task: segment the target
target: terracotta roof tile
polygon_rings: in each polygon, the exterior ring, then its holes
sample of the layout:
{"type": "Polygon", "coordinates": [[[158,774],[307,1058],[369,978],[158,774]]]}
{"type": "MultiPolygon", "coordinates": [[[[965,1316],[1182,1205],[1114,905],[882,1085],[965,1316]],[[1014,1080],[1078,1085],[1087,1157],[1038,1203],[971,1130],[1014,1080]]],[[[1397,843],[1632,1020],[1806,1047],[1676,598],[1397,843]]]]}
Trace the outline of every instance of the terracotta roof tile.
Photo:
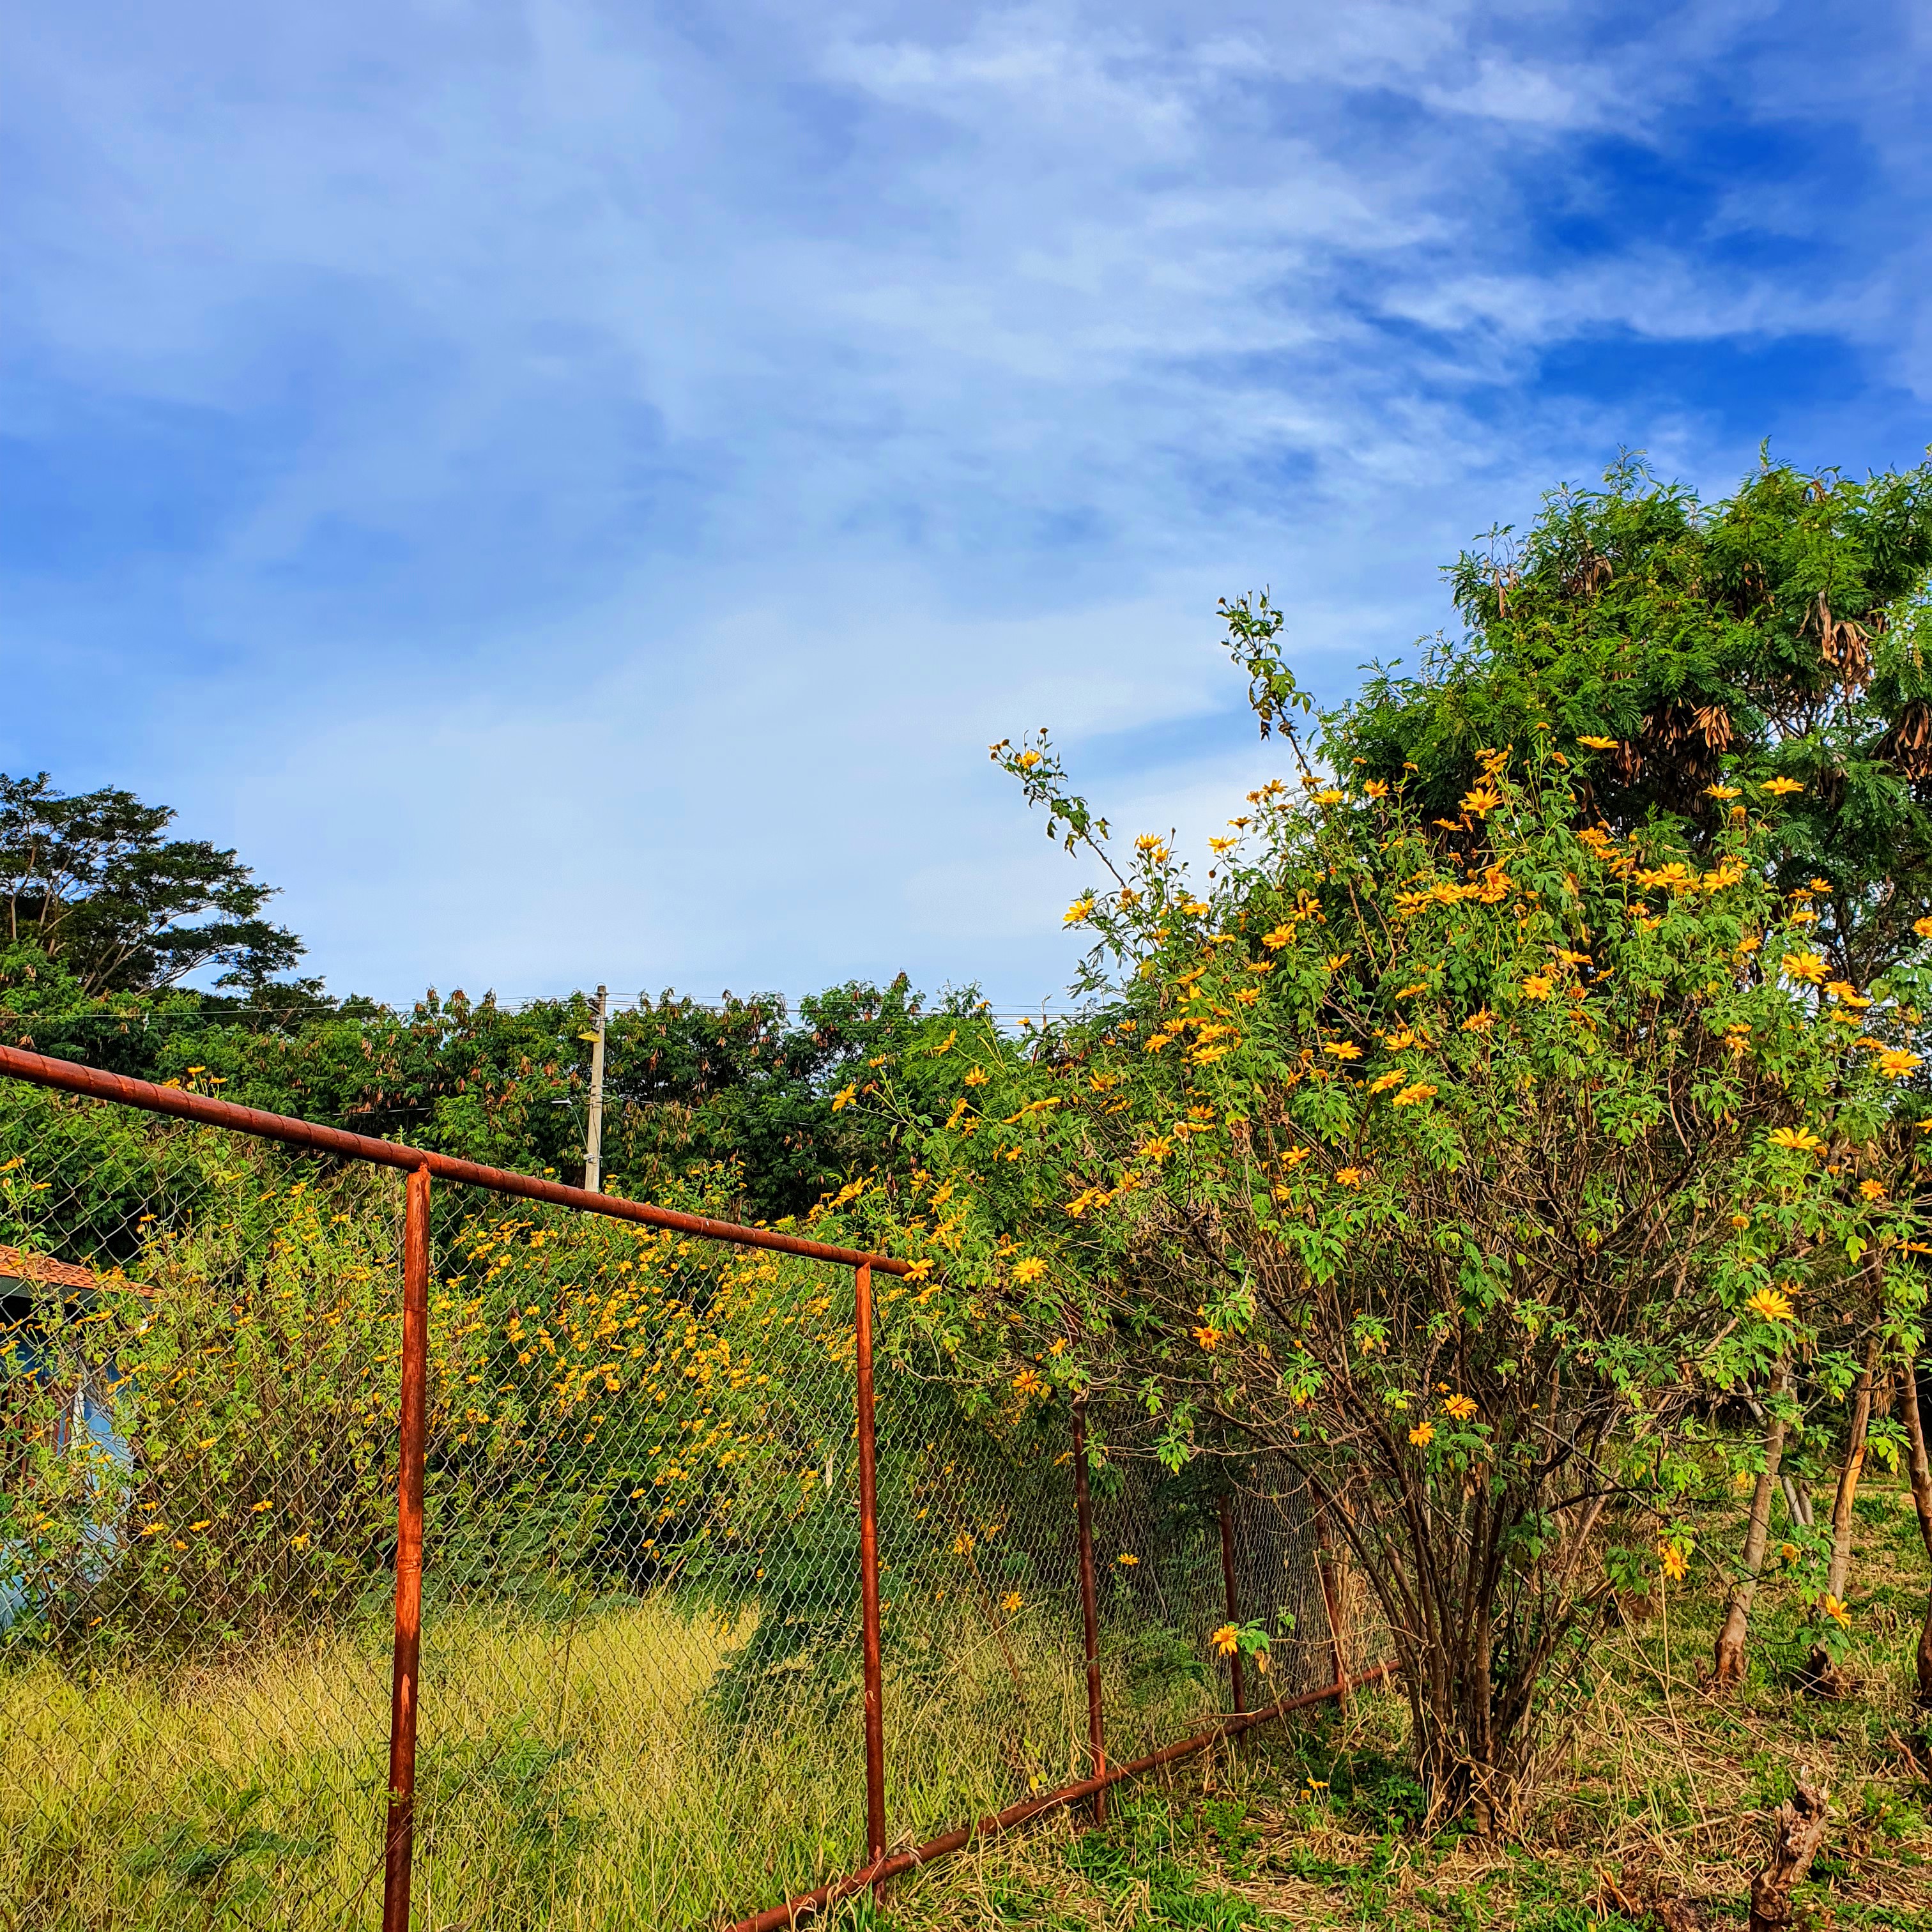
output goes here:
{"type": "Polygon", "coordinates": [[[92,1289],[109,1286],[127,1288],[140,1295],[151,1296],[154,1291],[144,1285],[130,1281],[117,1274],[101,1275],[74,1264],[0,1244],[0,1281],[10,1278],[37,1284],[81,1289],[92,1289]]]}

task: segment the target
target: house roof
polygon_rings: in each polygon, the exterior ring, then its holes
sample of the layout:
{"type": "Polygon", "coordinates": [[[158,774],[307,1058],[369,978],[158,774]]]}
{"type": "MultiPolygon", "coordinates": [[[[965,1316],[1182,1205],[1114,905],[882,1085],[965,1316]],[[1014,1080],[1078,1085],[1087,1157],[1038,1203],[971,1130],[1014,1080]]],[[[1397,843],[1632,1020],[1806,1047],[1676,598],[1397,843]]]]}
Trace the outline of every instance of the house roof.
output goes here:
{"type": "Polygon", "coordinates": [[[110,1286],[127,1289],[142,1296],[152,1296],[153,1288],[116,1274],[101,1275],[76,1265],[0,1243],[0,1280],[11,1279],[38,1285],[86,1290],[110,1286]]]}

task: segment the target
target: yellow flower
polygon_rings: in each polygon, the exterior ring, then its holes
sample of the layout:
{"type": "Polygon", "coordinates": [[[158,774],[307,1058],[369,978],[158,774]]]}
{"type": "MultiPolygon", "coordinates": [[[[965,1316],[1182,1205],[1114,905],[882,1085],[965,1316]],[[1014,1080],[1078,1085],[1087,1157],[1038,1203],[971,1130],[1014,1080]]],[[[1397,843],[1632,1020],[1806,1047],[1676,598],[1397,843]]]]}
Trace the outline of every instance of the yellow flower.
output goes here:
{"type": "Polygon", "coordinates": [[[1027,1257],[1015,1263],[1011,1271],[1012,1280],[1020,1286],[1029,1285],[1040,1279],[1046,1272],[1046,1264],[1043,1260],[1034,1257],[1027,1257]]]}
{"type": "Polygon", "coordinates": [[[1324,806],[1336,805],[1342,802],[1346,794],[1340,788],[1328,788],[1312,794],[1314,802],[1324,806]]]}
{"type": "Polygon", "coordinates": [[[832,1102],[832,1111],[839,1111],[856,1102],[856,1083],[849,1083],[835,1095],[832,1102]]]}
{"type": "Polygon", "coordinates": [[[205,1530],[210,1527],[212,1520],[205,1519],[190,1524],[188,1527],[189,1533],[193,1534],[205,1530]]]}
{"type": "Polygon", "coordinates": [[[1932,916],[1919,919],[1914,922],[1912,929],[1916,935],[1924,938],[1932,938],[1932,916]]]}
{"type": "Polygon", "coordinates": [[[274,1507],[272,1501],[265,1499],[251,1506],[251,1513],[258,1514],[270,1510],[274,1507]]]}
{"type": "Polygon", "coordinates": [[[969,1071],[964,1078],[964,1084],[970,1087],[974,1087],[985,1084],[989,1077],[983,1069],[976,1066],[969,1071]]]}
{"type": "Polygon", "coordinates": [[[1369,780],[1364,785],[1364,795],[1372,800],[1386,797],[1388,790],[1388,782],[1380,780],[1369,780]]]}
{"type": "Polygon", "coordinates": [[[1419,1447],[1426,1447],[1434,1439],[1436,1431],[1432,1423],[1426,1420],[1411,1429],[1408,1433],[1408,1438],[1412,1444],[1419,1447]]]}
{"type": "Polygon", "coordinates": [[[1859,1183],[1859,1191],[1863,1198],[1869,1202],[1881,1201],[1886,1198],[1886,1190],[1882,1184],[1874,1180],[1867,1179],[1859,1183]]]}
{"type": "Polygon", "coordinates": [[[1804,1152],[1814,1151],[1822,1147],[1823,1142],[1806,1128],[1781,1127],[1772,1131],[1768,1137],[1769,1144],[1786,1150],[1804,1152]]]}
{"type": "Polygon", "coordinates": [[[1664,1574],[1672,1581],[1680,1580],[1688,1574],[1688,1561],[1684,1551],[1676,1542],[1664,1539],[1658,1543],[1658,1549],[1664,1574]]]}
{"type": "Polygon", "coordinates": [[[1493,1028],[1494,1016],[1486,1006],[1462,1022],[1462,1030],[1474,1034],[1486,1033],[1493,1028]]]}
{"type": "Polygon", "coordinates": [[[1400,1066],[1390,1070],[1367,1084],[1367,1090],[1372,1094],[1383,1092],[1391,1088],[1402,1085],[1408,1078],[1406,1070],[1400,1066]]]}
{"type": "Polygon", "coordinates": [[[1435,1096],[1438,1090],[1436,1085],[1426,1082],[1417,1082],[1405,1088],[1396,1095],[1393,1105],[1398,1106],[1407,1106],[1418,1104],[1435,1096]]]}
{"type": "Polygon", "coordinates": [[[1352,1042],[1324,1042],[1324,1051],[1332,1057],[1345,1060],[1359,1059],[1361,1056],[1361,1049],[1352,1042]]]}
{"type": "Polygon", "coordinates": [[[1240,1646],[1238,1627],[1231,1622],[1217,1628],[1210,1635],[1210,1642],[1217,1654],[1224,1658],[1232,1656],[1240,1646]]]}
{"type": "Polygon", "coordinates": [[[1042,754],[1036,750],[1030,749],[1018,754],[1017,762],[1023,770],[1029,770],[1041,761],[1042,754]]]}
{"type": "Polygon", "coordinates": [[[1360,1186],[1363,1176],[1363,1170],[1351,1166],[1339,1170],[1335,1177],[1337,1184],[1347,1189],[1354,1190],[1360,1186]]]}
{"type": "Polygon", "coordinates": [[[1721,800],[1728,800],[1740,796],[1739,788],[1719,784],[1714,784],[1705,788],[1705,795],[1721,800]]]}
{"type": "Polygon", "coordinates": [[[306,1547],[310,1539],[305,1533],[290,1537],[288,1546],[299,1550],[306,1547]]]}
{"type": "Polygon", "coordinates": [[[1541,1001],[1549,998],[1552,991],[1553,982],[1550,976],[1540,974],[1533,974],[1526,976],[1522,988],[1525,998],[1534,1001],[1541,1001]]]}
{"type": "Polygon", "coordinates": [[[1221,1332],[1218,1328],[1210,1326],[1196,1326],[1192,1331],[1198,1345],[1204,1351],[1212,1352],[1220,1338],[1221,1332]]]}
{"type": "Polygon", "coordinates": [[[1766,782],[1760,788],[1778,796],[1801,793],[1805,789],[1803,784],[1780,775],[1766,782]]]}
{"type": "Polygon", "coordinates": [[[1093,912],[1095,901],[1090,893],[1076,901],[1070,905],[1064,917],[1064,924],[1070,925],[1084,922],[1093,912]]]}
{"type": "Polygon", "coordinates": [[[1324,963],[1330,971],[1339,971],[1353,956],[1349,953],[1327,955],[1324,963]]]}
{"type": "Polygon", "coordinates": [[[1794,1312],[1793,1305],[1788,1296],[1777,1288],[1759,1287],[1746,1299],[1745,1306],[1768,1322],[1779,1323],[1791,1321],[1794,1312]]]}
{"type": "Polygon", "coordinates": [[[1824,1615],[1835,1622],[1842,1628],[1849,1629],[1851,1618],[1848,1606],[1844,1601],[1828,1592],[1820,1600],[1820,1607],[1824,1615]]]}
{"type": "Polygon", "coordinates": [[[1850,982],[1835,980],[1827,983],[1826,989],[1834,999],[1851,1007],[1861,1010],[1869,1007],[1873,1003],[1870,998],[1859,994],[1850,982]]]}
{"type": "Polygon", "coordinates": [[[1826,961],[1820,954],[1808,952],[1784,954],[1780,959],[1781,969],[1789,977],[1814,983],[1822,983],[1828,970],[1826,961]]]}
{"type": "Polygon", "coordinates": [[[1121,1552],[1117,1556],[1116,1562],[1118,1565],[1130,1567],[1137,1565],[1141,1562],[1137,1555],[1130,1552],[1121,1552]]]}
{"type": "Polygon", "coordinates": [[[1024,1599],[1018,1592],[1009,1592],[1000,1599],[1000,1607],[1002,1612],[1010,1614],[1018,1612],[1024,1606],[1024,1599]]]}
{"type": "Polygon", "coordinates": [[[1585,735],[1579,737],[1576,742],[1586,748],[1598,751],[1608,751],[1616,748],[1618,741],[1612,738],[1598,735],[1585,735]]]}
{"type": "Polygon", "coordinates": [[[1881,1053],[1876,1063],[1880,1072],[1890,1077],[1903,1078],[1916,1070],[1922,1063],[1921,1057],[1906,1049],[1891,1048],[1881,1053]]]}
{"type": "Polygon", "coordinates": [[[1294,927],[1291,924],[1283,922],[1264,935],[1262,943],[1270,950],[1277,951],[1292,943],[1294,937],[1294,927]]]}
{"type": "Polygon", "coordinates": [[[1446,1397],[1442,1406],[1450,1416],[1458,1421],[1468,1421],[1477,1413],[1477,1405],[1473,1400],[1464,1394],[1459,1394],[1446,1397]]]}
{"type": "Polygon", "coordinates": [[[1492,786],[1485,782],[1476,786],[1464,795],[1460,802],[1461,809],[1478,817],[1486,815],[1503,803],[1502,795],[1492,786]]]}

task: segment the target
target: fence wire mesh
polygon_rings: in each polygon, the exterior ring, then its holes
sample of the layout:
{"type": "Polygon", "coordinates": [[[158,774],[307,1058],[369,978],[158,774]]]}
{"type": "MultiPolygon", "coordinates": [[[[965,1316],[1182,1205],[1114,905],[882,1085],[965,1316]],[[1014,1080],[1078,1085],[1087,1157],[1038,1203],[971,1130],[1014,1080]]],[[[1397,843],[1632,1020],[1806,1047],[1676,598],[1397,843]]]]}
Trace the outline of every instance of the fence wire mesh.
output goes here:
{"type": "MultiPolygon", "coordinates": [[[[225,1924],[308,1928],[382,1923],[396,1589],[405,1186],[401,1173],[0,1078],[0,1891],[23,1924],[79,1932],[225,1924]]],[[[431,1195],[422,1626],[412,1892],[416,1924],[440,1927],[713,1926],[823,1884],[865,1862],[867,1838],[854,1278],[851,1270],[439,1183],[431,1195]]],[[[1064,1405],[958,1387],[922,1350],[891,1280],[878,1282],[878,1521],[887,1848],[898,1850],[1093,1773],[1073,1442],[1064,1405]]],[[[1195,1732],[1240,1702],[1214,1631],[1258,1622],[1272,1634],[1266,1676],[1248,1662],[1247,1708],[1331,1681],[1336,1663],[1323,1575],[1356,1664],[1370,1653],[1360,1599],[1289,1486],[1252,1464],[1162,1471],[1126,1415],[1096,1414],[1091,1506],[1099,1681],[1112,1764],[1195,1732]]]]}

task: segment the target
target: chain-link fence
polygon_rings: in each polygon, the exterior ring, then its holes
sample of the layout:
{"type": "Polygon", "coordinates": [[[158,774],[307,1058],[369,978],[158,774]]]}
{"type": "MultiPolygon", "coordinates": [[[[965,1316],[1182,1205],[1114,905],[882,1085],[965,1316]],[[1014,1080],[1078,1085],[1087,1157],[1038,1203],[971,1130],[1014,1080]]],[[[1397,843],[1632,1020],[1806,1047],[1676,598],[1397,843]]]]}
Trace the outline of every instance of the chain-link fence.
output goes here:
{"type": "Polygon", "coordinates": [[[21,1924],[73,1932],[216,1925],[441,1927],[706,1926],[764,1905],[749,1926],[957,1842],[970,1829],[1300,1694],[1325,1694],[1364,1655],[1357,1587],[1324,1554],[1319,1524],[1251,1462],[1169,1475],[1136,1448],[1130,1418],[1096,1415],[1094,1467],[1064,1405],[961,1388],[922,1352],[903,1264],[484,1170],[0,1048],[0,1893],[21,1924]],[[1214,1642],[1227,1626],[1266,1628],[1268,1670],[1214,1642]]]}

